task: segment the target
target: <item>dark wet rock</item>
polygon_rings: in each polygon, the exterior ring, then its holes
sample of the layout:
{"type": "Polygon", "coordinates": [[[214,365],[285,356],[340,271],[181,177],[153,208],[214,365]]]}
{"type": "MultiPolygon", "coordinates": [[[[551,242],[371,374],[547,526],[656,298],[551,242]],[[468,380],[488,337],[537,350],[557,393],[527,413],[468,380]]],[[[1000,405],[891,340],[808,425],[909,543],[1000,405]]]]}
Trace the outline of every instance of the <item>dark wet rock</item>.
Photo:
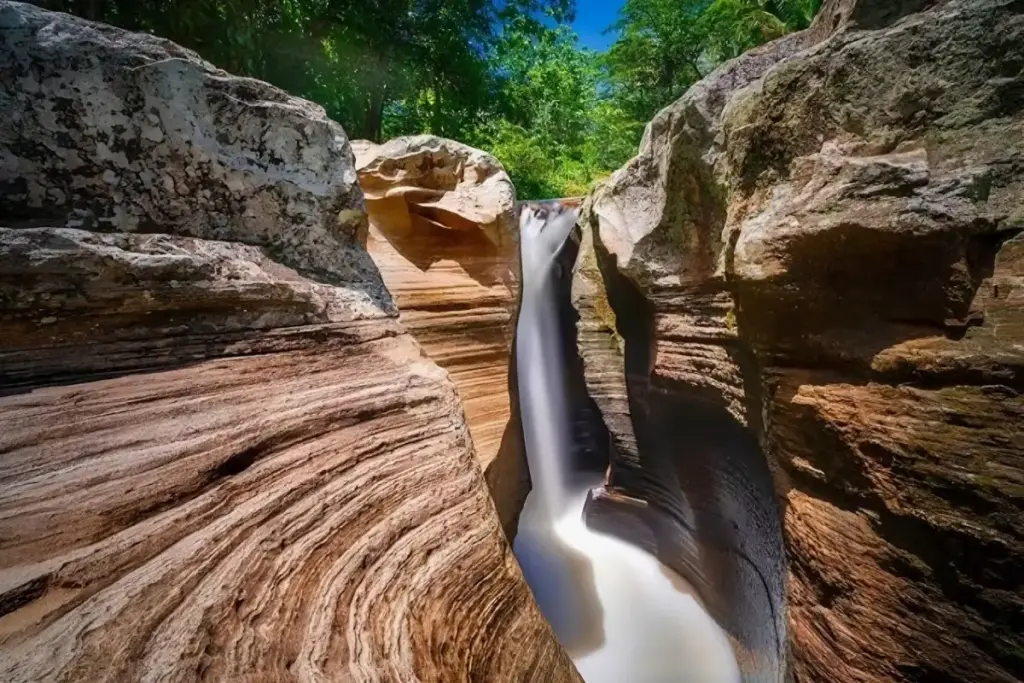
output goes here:
{"type": "MultiPolygon", "coordinates": [[[[1024,10],[1012,0],[956,0],[947,2],[829,2],[811,31],[762,48],[715,72],[651,122],[638,157],[595,190],[583,210],[584,247],[573,286],[581,319],[579,343],[591,390],[618,447],[608,494],[649,500],[678,520],[662,560],[701,576],[711,591],[732,596],[736,580],[721,586],[707,561],[722,549],[748,558],[766,586],[779,634],[787,630],[793,673],[799,681],[1014,681],[1024,676],[1022,489],[1024,485],[1024,242],[1024,89],[1024,10]],[[765,512],[777,509],[788,555],[788,575],[772,544],[750,545],[751,536],[774,534],[765,512]],[[755,492],[752,511],[738,491],[755,492]]],[[[721,618],[742,647],[751,648],[744,614],[726,609],[721,618]]]]}

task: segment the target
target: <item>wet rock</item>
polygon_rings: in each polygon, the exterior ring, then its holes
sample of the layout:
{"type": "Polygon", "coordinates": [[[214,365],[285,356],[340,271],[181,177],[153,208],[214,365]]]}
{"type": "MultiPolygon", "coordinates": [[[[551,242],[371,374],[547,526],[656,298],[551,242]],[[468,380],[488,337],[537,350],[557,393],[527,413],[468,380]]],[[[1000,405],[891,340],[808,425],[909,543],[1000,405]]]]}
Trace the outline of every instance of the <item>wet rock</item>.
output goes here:
{"type": "MultiPolygon", "coordinates": [[[[1024,17],[1016,3],[997,0],[954,1],[939,3],[828,2],[815,26],[722,67],[651,121],[638,157],[595,191],[583,211],[584,244],[574,282],[588,382],[619,448],[611,473],[611,493],[650,499],[670,511],[680,535],[664,552],[693,574],[707,574],[705,546],[721,542],[752,560],[776,610],[785,603],[793,672],[799,681],[1013,681],[1023,676],[1021,489],[1024,446],[1022,244],[1024,192],[1024,101],[1020,96],[1024,17]],[[788,577],[774,576],[782,566],[770,547],[751,547],[749,539],[772,534],[770,519],[751,512],[738,491],[774,493],[788,555],[788,577]],[[768,467],[770,478],[748,474],[768,467]]],[[[753,508],[767,513],[776,505],[758,493],[753,508]]],[[[706,589],[720,595],[724,587],[710,573],[706,589]]],[[[728,628],[744,647],[741,619],[728,628]]]]}

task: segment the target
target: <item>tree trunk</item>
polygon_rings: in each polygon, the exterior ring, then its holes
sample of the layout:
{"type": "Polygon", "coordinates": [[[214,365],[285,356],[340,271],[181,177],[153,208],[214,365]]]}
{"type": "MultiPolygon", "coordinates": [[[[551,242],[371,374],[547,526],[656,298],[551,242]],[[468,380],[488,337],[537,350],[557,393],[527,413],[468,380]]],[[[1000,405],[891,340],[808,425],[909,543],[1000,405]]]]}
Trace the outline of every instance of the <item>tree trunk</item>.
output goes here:
{"type": "MultiPolygon", "coordinates": [[[[85,0],[81,2],[69,2],[70,8],[62,7],[57,8],[65,11],[69,11],[73,13],[78,14],[84,18],[93,21],[102,21],[104,18],[105,0],[85,0]]],[[[63,5],[66,3],[49,3],[50,8],[54,5],[63,5]]]]}
{"type": "Polygon", "coordinates": [[[443,107],[441,89],[441,81],[440,77],[435,77],[433,86],[434,92],[434,99],[431,124],[431,132],[436,135],[443,135],[442,110],[443,107]]]}
{"type": "Polygon", "coordinates": [[[378,143],[382,142],[382,124],[386,85],[382,84],[380,86],[373,89],[370,94],[364,126],[364,131],[368,139],[378,143]]]}

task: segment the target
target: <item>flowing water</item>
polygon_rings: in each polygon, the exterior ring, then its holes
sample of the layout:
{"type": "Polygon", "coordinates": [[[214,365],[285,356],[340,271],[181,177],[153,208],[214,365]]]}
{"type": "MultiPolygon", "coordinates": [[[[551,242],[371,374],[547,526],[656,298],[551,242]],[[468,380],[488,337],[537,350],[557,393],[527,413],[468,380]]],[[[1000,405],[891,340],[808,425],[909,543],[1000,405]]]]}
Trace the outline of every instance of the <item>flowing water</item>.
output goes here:
{"type": "Polygon", "coordinates": [[[583,506],[590,489],[603,483],[600,475],[574,472],[570,464],[571,442],[569,407],[565,395],[557,301],[557,254],[575,224],[576,212],[555,203],[524,206],[520,223],[523,292],[517,331],[518,390],[527,453],[533,488],[522,513],[514,550],[540,607],[587,683],[734,683],[741,678],[727,638],[706,612],[690,587],[648,553],[617,538],[590,530],[583,521],[583,506]]]}

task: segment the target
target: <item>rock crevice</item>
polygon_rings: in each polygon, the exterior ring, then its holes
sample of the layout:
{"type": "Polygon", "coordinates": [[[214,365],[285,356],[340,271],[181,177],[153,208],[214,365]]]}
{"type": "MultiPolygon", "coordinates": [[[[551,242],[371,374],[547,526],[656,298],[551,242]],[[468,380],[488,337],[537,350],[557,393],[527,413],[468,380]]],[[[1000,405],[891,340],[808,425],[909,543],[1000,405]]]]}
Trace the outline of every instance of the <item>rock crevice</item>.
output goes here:
{"type": "MultiPolygon", "coordinates": [[[[729,526],[695,522],[694,500],[740,528],[737,549],[751,536],[778,502],[789,567],[769,592],[775,607],[785,602],[793,675],[805,681],[1011,681],[1021,677],[1020,494],[1024,437],[1020,388],[1024,312],[1020,275],[1022,215],[1020,63],[1021,13],[1003,1],[882,3],[868,1],[827,3],[813,28],[754,51],[722,67],[657,116],[648,128],[638,157],[592,193],[584,209],[584,242],[596,246],[577,261],[574,286],[581,318],[579,342],[590,389],[615,439],[657,453],[642,434],[678,434],[664,457],[680,464],[683,522],[700,541],[701,526],[729,539],[729,526]],[[614,298],[617,277],[628,279],[653,311],[653,357],[638,381],[650,387],[643,417],[622,399],[633,376],[624,365],[614,298]],[[744,490],[764,490],[773,501],[745,501],[733,491],[714,501],[693,462],[701,462],[702,442],[722,447],[709,461],[712,473],[749,471],[759,458],[772,476],[744,490]],[[730,461],[732,453],[750,453],[747,462],[730,461]]],[[[772,551],[751,552],[763,577],[784,569],[772,551]]],[[[649,488],[639,476],[622,493],[644,499],[649,488]]],[[[627,467],[635,457],[627,447],[614,457],[627,467]]]]}

